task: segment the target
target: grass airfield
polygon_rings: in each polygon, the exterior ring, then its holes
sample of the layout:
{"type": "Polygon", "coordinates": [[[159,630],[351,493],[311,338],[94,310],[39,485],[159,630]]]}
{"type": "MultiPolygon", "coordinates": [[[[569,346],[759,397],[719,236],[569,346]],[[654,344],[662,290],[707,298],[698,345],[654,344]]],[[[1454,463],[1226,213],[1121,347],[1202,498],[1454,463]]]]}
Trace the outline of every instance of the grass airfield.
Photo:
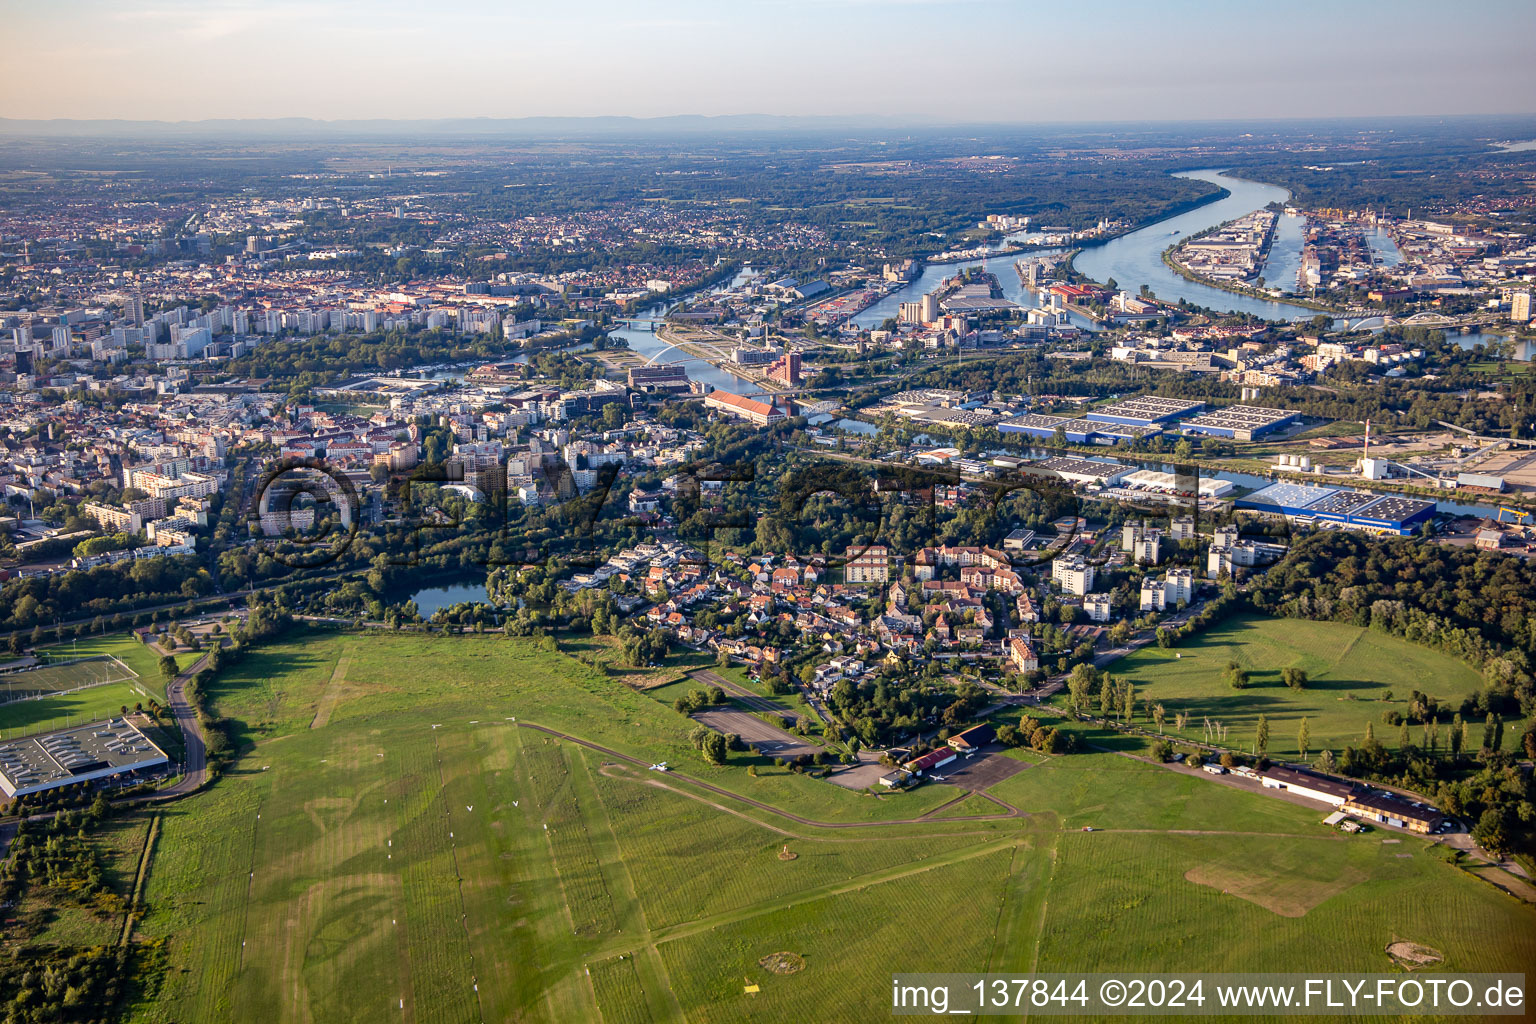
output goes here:
{"type": "Polygon", "coordinates": [[[1321,814],[1105,753],[1045,759],[989,791],[1026,814],[998,819],[957,816],[985,805],[946,785],[876,798],[758,763],[708,767],[686,742],[690,722],[659,701],[531,640],[297,633],[223,673],[213,695],[247,746],[232,771],[207,791],[162,809],[143,922],[145,981],[129,1019],[144,1021],[758,1021],[864,1019],[885,1014],[892,971],[1390,970],[1385,945],[1404,938],[1442,951],[1446,970],[1516,970],[1536,956],[1536,912],[1441,860],[1422,839],[1341,835],[1318,824],[1321,814]],[[529,723],[570,734],[614,751],[612,755],[528,727],[529,723]],[[695,782],[630,763],[668,760],[695,782]]]}

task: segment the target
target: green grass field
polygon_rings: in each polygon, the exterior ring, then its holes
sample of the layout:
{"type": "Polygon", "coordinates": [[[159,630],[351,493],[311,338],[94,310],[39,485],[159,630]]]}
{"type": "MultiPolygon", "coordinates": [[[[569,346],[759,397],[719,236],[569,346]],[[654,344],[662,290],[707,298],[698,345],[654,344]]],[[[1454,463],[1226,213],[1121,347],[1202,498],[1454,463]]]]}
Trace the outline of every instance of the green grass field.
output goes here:
{"type": "Polygon", "coordinates": [[[1536,912],[1428,852],[1424,839],[1384,846],[1381,833],[1347,838],[1319,825],[1320,813],[1107,753],[1048,758],[993,788],[1026,817],[982,822],[919,817],[959,794],[946,785],[877,800],[789,772],[706,766],[685,739],[691,723],[654,699],[529,640],[299,633],[226,671],[212,690],[217,709],[237,722],[244,751],[232,770],[207,791],[163,808],[139,938],[165,940],[128,1019],[145,1022],[756,1021],[873,1019],[886,1014],[891,971],[1163,969],[1172,964],[1256,970],[1388,970],[1384,947],[1395,936],[1436,946],[1461,970],[1518,969],[1536,950],[1536,912]],[[521,726],[530,720],[648,760],[666,759],[726,795],[521,726]],[[774,974],[759,962],[777,952],[803,957],[803,970],[774,974]]]}
{"type": "MultiPolygon", "coordinates": [[[[1106,671],[1135,683],[1138,698],[1162,704],[1167,711],[1166,733],[1196,740],[1204,738],[1203,720],[1219,722],[1227,728],[1226,746],[1247,750],[1253,742],[1259,714],[1269,717],[1271,755],[1295,758],[1300,718],[1307,717],[1311,754],[1361,743],[1367,723],[1372,723],[1377,739],[1391,747],[1398,743],[1398,729],[1382,723],[1382,712],[1390,708],[1405,714],[1411,690],[1418,689],[1454,706],[1482,684],[1477,671],[1455,658],[1388,635],[1338,623],[1238,615],[1173,649],[1147,647],[1109,666],[1106,671]],[[1248,688],[1234,691],[1222,678],[1229,661],[1237,661],[1251,674],[1248,688]],[[1309,687],[1300,691],[1289,690],[1281,680],[1281,669],[1298,666],[1309,675],[1309,687]],[[1190,713],[1189,726],[1180,734],[1174,729],[1173,718],[1179,710],[1190,713]]],[[[1419,742],[1419,729],[1413,729],[1413,742],[1419,742]]],[[[1138,722],[1148,725],[1138,708],[1138,722]]]]}
{"type": "Polygon", "coordinates": [[[132,707],[137,703],[146,702],[155,694],[135,680],[106,684],[44,698],[20,700],[0,705],[0,738],[11,738],[32,733],[64,728],[119,715],[122,706],[132,707]]]}
{"type": "MultiPolygon", "coordinates": [[[[159,656],[127,633],[91,637],[40,648],[42,656],[61,661],[79,658],[115,657],[139,678],[123,679],[57,695],[0,703],[0,739],[75,725],[120,714],[120,708],[151,700],[164,702],[166,681],[159,669],[159,656]]],[[[77,674],[82,683],[101,676],[104,662],[87,662],[83,666],[59,665],[38,669],[38,677],[29,672],[0,677],[0,702],[7,701],[6,687],[21,689],[45,676],[51,685],[67,685],[77,674]]],[[[187,651],[177,657],[179,666],[185,668],[197,656],[187,651]]]]}
{"type": "MultiPolygon", "coordinates": [[[[109,655],[117,658],[138,674],[143,685],[157,695],[157,699],[164,698],[164,680],[159,667],[159,655],[136,639],[132,633],[117,633],[98,636],[91,636],[44,647],[40,651],[55,659],[67,659],[109,655]]],[[[176,656],[179,666],[183,669],[195,659],[189,651],[176,656]]]]}

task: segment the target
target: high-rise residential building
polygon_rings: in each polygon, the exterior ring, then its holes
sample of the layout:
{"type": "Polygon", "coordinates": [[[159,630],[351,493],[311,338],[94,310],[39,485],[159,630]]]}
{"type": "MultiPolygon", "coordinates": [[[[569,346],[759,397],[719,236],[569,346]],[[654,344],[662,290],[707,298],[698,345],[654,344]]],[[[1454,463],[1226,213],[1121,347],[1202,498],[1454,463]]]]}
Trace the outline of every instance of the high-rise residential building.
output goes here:
{"type": "Polygon", "coordinates": [[[1529,322],[1531,318],[1531,293],[1527,291],[1513,294],[1511,300],[1511,310],[1510,319],[1515,322],[1529,322]]]}
{"type": "Polygon", "coordinates": [[[1084,597],[1092,590],[1096,577],[1096,567],[1088,563],[1080,555],[1057,559],[1052,562],[1052,577],[1065,592],[1084,597]]]}

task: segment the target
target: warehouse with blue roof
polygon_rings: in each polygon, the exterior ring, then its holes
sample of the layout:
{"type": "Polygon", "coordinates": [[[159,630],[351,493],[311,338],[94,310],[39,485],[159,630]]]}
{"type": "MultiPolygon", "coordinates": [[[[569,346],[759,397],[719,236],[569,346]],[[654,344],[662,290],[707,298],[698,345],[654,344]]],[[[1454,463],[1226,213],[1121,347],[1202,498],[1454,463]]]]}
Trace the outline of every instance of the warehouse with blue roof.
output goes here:
{"type": "Polygon", "coordinates": [[[1022,434],[1045,441],[1052,441],[1059,427],[1067,441],[1072,443],[1106,445],[1128,443],[1142,437],[1158,434],[1162,430],[1155,426],[1126,424],[1039,414],[1028,414],[997,424],[998,432],[1005,434],[1022,434]]]}
{"type": "Polygon", "coordinates": [[[1321,523],[1347,528],[1399,535],[1411,535],[1418,525],[1433,518],[1437,507],[1433,502],[1399,495],[1370,493],[1281,481],[1236,500],[1235,507],[1288,518],[1302,524],[1321,523]]]}

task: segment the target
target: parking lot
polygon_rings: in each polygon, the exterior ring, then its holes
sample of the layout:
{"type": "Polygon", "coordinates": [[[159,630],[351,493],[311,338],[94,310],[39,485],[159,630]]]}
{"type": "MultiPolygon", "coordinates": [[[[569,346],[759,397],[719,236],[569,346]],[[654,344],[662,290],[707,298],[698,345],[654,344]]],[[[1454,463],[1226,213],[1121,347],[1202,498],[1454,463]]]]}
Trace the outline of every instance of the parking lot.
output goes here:
{"type": "Polygon", "coordinates": [[[794,758],[804,754],[813,755],[823,749],[809,743],[803,738],[773,726],[746,711],[717,709],[698,712],[691,717],[703,724],[722,733],[736,733],[746,745],[757,747],[764,755],[772,757],[794,758]]]}

